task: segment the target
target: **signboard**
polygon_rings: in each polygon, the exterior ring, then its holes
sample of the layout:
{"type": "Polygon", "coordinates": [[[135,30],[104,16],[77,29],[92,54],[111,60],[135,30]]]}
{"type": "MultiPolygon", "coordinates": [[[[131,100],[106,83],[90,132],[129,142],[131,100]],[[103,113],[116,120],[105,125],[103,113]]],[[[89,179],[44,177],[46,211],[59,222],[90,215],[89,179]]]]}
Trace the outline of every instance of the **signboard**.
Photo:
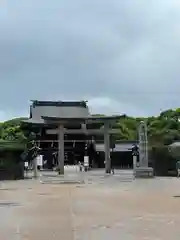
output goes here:
{"type": "Polygon", "coordinates": [[[43,166],[43,155],[38,155],[37,158],[37,166],[43,166]]]}
{"type": "Polygon", "coordinates": [[[89,167],[89,156],[84,156],[84,167],[89,167]]]}
{"type": "Polygon", "coordinates": [[[27,169],[28,167],[28,162],[25,162],[24,165],[27,169]]]}

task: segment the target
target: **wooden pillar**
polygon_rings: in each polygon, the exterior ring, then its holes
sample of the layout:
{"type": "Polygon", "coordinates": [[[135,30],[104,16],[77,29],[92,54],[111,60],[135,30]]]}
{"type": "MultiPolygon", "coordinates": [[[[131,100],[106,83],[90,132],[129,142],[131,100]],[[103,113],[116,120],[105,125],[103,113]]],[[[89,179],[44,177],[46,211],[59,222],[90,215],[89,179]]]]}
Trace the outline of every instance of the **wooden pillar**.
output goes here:
{"type": "Polygon", "coordinates": [[[62,125],[60,125],[58,131],[58,162],[59,174],[62,174],[63,176],[64,172],[64,126],[62,125]]]}
{"type": "Polygon", "coordinates": [[[111,171],[111,166],[110,151],[110,144],[109,129],[109,122],[105,122],[104,125],[104,144],[105,150],[104,148],[105,154],[105,171],[106,173],[110,173],[111,171]]]}

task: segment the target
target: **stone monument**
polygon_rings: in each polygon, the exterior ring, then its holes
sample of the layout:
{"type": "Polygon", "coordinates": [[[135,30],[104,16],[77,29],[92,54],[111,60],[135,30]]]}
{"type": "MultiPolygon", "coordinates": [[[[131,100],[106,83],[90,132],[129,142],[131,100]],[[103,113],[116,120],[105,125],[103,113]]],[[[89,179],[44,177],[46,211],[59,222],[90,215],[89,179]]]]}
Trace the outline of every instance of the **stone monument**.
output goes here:
{"type": "Polygon", "coordinates": [[[139,125],[138,131],[139,145],[139,166],[134,169],[135,178],[136,177],[153,177],[153,168],[148,166],[148,143],[147,130],[147,126],[145,122],[143,121],[141,121],[139,125]]]}

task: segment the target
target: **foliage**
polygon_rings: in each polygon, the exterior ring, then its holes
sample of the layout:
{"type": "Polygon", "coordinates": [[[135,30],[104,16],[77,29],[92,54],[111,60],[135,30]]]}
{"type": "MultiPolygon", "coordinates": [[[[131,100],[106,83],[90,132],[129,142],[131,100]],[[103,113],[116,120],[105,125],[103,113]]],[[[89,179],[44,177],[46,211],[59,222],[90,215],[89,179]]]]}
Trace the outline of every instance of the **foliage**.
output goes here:
{"type": "Polygon", "coordinates": [[[168,146],[163,145],[165,146],[156,146],[152,147],[151,151],[150,152],[150,156],[153,160],[153,167],[155,171],[155,175],[160,176],[165,176],[172,175],[170,176],[176,175],[176,170],[175,172],[176,166],[176,162],[172,155],[170,153],[168,147],[168,146]]]}
{"type": "Polygon", "coordinates": [[[0,140],[0,152],[5,151],[23,151],[26,147],[25,143],[22,143],[18,141],[12,141],[0,140]]]}
{"type": "Polygon", "coordinates": [[[26,137],[21,127],[21,122],[26,118],[15,118],[17,119],[13,119],[0,124],[0,139],[2,140],[11,141],[15,141],[20,142],[22,143],[27,141],[26,137]]]}
{"type": "Polygon", "coordinates": [[[23,172],[24,166],[21,156],[25,149],[26,149],[26,145],[23,143],[19,141],[8,141],[0,139],[0,180],[18,179],[22,179],[24,176],[23,172]]]}

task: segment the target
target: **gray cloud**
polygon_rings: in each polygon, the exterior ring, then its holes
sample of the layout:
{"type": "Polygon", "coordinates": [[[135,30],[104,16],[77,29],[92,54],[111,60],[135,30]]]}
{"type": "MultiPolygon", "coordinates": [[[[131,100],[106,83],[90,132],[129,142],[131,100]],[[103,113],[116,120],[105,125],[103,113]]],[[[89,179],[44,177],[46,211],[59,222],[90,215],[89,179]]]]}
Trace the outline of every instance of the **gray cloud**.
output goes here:
{"type": "Polygon", "coordinates": [[[20,114],[25,114],[28,109],[28,100],[33,99],[50,99],[54,100],[71,99],[90,99],[91,108],[95,111],[110,113],[125,113],[139,115],[147,115],[156,114],[162,109],[180,106],[179,98],[180,54],[180,4],[174,0],[160,0],[156,1],[130,0],[123,1],[115,0],[91,0],[61,1],[55,0],[51,2],[47,0],[14,0],[2,4],[0,12],[0,78],[1,84],[0,107],[3,118],[20,114]]]}

